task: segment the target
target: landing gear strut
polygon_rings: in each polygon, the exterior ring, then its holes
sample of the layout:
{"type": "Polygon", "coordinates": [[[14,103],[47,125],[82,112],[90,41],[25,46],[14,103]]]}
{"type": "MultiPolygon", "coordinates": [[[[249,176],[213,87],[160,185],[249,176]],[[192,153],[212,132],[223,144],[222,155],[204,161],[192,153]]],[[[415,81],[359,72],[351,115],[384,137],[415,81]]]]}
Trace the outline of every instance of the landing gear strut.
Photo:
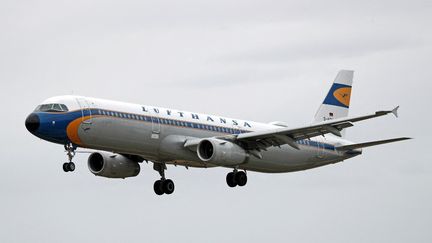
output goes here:
{"type": "Polygon", "coordinates": [[[173,193],[175,188],[174,183],[171,179],[166,179],[165,176],[166,165],[164,164],[154,163],[154,167],[153,165],[154,170],[158,171],[162,179],[155,181],[154,186],[154,190],[157,195],[170,194],[172,194],[173,193]]]}
{"type": "Polygon", "coordinates": [[[64,172],[71,172],[75,170],[75,165],[72,161],[72,160],[76,153],[75,150],[76,150],[76,146],[73,145],[69,143],[70,144],[65,144],[65,146],[64,147],[67,153],[68,159],[70,161],[63,164],[63,168],[64,172]]]}
{"type": "Polygon", "coordinates": [[[246,185],[247,181],[247,176],[245,172],[243,171],[239,171],[236,169],[234,169],[234,171],[227,174],[226,179],[226,181],[229,187],[244,186],[246,185]]]}

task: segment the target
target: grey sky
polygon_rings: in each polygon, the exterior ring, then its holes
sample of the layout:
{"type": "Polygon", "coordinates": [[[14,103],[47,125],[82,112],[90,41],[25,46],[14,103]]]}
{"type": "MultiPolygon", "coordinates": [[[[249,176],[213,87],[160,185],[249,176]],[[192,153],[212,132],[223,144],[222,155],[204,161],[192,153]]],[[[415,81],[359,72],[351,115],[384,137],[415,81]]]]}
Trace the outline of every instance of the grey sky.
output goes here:
{"type": "Polygon", "coordinates": [[[432,121],[430,113],[431,95],[430,66],[432,62],[432,1],[92,1],[19,1],[5,0],[0,3],[0,80],[3,94],[0,98],[3,105],[0,192],[0,242],[289,242],[432,242],[432,162],[429,125],[432,121]],[[95,177],[87,170],[86,155],[81,154],[76,157],[77,171],[65,174],[60,167],[66,159],[62,147],[37,139],[25,130],[24,119],[40,101],[52,96],[70,93],[174,108],[267,122],[280,120],[296,126],[309,123],[339,69],[354,69],[355,73],[350,115],[359,115],[400,105],[400,118],[386,117],[360,123],[348,131],[348,138],[358,142],[400,136],[412,136],[415,140],[367,149],[362,156],[337,164],[298,173],[276,174],[250,173],[247,187],[231,189],[225,184],[226,169],[191,169],[168,167],[168,176],[176,182],[176,191],[172,196],[154,196],[152,185],[159,175],[144,163],[139,177],[123,180],[113,180],[95,177]]]}

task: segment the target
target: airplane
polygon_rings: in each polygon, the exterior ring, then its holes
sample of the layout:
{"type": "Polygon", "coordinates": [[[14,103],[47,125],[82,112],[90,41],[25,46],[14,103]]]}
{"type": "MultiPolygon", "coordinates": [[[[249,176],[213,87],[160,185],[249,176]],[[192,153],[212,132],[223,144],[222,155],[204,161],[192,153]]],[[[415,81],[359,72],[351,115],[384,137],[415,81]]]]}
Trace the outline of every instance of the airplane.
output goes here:
{"type": "Polygon", "coordinates": [[[62,165],[65,172],[75,171],[75,165],[72,161],[78,148],[92,149],[87,161],[88,168],[93,175],[111,178],[125,178],[137,176],[140,172],[140,162],[153,162],[153,169],[158,172],[161,178],[154,183],[153,188],[157,195],[170,194],[174,192],[174,182],[164,175],[168,165],[202,168],[223,167],[233,170],[226,175],[226,182],[229,187],[243,186],[247,185],[247,171],[270,173],[292,172],[310,169],[343,161],[362,154],[362,148],[410,139],[405,137],[359,143],[353,143],[345,138],[345,129],[351,127],[357,122],[390,114],[397,116],[398,106],[391,110],[378,111],[368,115],[353,117],[348,117],[353,77],[353,70],[340,70],[310,125],[290,127],[284,122],[263,123],[146,105],[133,104],[102,99],[72,95],[52,97],[42,102],[25,120],[25,126],[30,133],[44,140],[64,146],[69,161],[62,165]]]}

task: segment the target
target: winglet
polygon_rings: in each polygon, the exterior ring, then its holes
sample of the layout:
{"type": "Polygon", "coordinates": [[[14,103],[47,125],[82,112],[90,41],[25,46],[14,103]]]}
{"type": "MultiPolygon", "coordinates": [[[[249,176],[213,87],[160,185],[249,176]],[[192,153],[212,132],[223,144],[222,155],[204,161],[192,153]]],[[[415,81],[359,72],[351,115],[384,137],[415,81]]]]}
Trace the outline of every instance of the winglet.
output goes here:
{"type": "Polygon", "coordinates": [[[398,117],[398,112],[399,106],[395,107],[391,112],[395,115],[393,116],[398,117]]]}

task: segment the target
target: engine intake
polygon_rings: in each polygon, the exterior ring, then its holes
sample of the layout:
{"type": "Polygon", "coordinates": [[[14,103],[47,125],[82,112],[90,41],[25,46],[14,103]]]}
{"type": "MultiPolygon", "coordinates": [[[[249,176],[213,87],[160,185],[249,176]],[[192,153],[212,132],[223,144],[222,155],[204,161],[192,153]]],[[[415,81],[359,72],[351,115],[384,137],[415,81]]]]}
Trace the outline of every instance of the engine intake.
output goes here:
{"type": "Polygon", "coordinates": [[[197,149],[197,154],[200,159],[204,162],[216,165],[223,166],[230,166],[237,165],[243,163],[247,159],[248,155],[244,149],[237,145],[231,142],[219,139],[212,138],[210,139],[204,139],[198,144],[197,149]]]}
{"type": "Polygon", "coordinates": [[[129,159],[119,154],[114,154],[103,152],[95,152],[90,155],[88,159],[88,167],[91,173],[95,175],[110,178],[122,178],[133,177],[138,175],[140,171],[140,165],[136,162],[129,159]]]}

